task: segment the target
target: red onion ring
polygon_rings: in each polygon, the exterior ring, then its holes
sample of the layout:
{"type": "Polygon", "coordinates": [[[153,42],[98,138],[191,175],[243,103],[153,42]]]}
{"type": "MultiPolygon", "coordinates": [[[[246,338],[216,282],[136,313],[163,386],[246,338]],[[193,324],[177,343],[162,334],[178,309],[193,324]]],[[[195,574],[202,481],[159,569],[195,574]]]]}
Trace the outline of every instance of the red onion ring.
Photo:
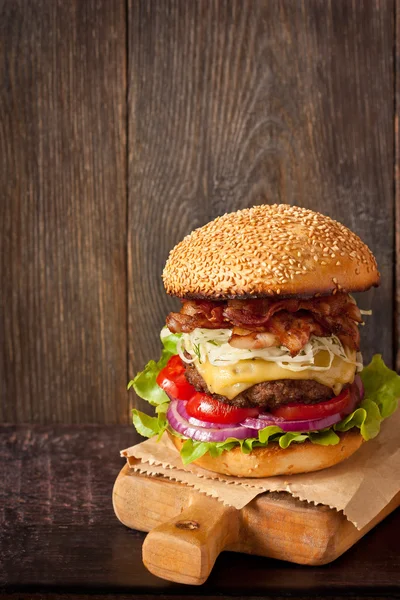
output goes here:
{"type": "Polygon", "coordinates": [[[359,374],[357,374],[354,379],[354,381],[352,385],[355,385],[358,391],[358,393],[361,401],[362,400],[363,400],[365,392],[363,383],[361,378],[359,374]]]}
{"type": "Polygon", "coordinates": [[[209,427],[197,427],[182,417],[178,410],[178,404],[182,401],[175,400],[171,400],[167,413],[167,419],[172,429],[184,436],[195,440],[209,442],[217,442],[224,441],[229,438],[244,439],[253,437],[257,437],[257,430],[241,425],[229,426],[222,429],[217,429],[209,427]]]}
{"type": "Polygon", "coordinates": [[[320,430],[339,422],[342,418],[341,413],[336,413],[336,414],[318,419],[310,420],[311,419],[305,420],[289,421],[265,414],[257,418],[249,418],[242,422],[241,425],[259,430],[271,425],[276,426],[287,432],[304,432],[320,430]]]}

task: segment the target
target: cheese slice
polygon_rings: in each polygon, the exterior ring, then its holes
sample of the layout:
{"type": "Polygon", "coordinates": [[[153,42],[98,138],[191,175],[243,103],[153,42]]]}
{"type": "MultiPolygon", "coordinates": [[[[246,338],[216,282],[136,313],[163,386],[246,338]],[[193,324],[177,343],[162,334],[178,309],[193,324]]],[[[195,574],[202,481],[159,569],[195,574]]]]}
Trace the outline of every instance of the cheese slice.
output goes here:
{"type": "MultiPolygon", "coordinates": [[[[335,395],[339,394],[343,386],[354,381],[356,366],[343,360],[339,357],[335,356],[330,368],[325,371],[318,371],[311,369],[296,372],[280,367],[276,363],[257,358],[248,360],[241,360],[234,364],[223,366],[214,366],[207,360],[201,363],[195,362],[196,367],[206,383],[210,392],[224,396],[231,400],[240,393],[258,383],[282,379],[303,380],[313,380],[332,388],[335,395]]],[[[315,365],[320,367],[329,365],[329,352],[322,350],[314,356],[315,365]]],[[[347,350],[347,354],[350,360],[355,360],[355,352],[347,350]]]]}

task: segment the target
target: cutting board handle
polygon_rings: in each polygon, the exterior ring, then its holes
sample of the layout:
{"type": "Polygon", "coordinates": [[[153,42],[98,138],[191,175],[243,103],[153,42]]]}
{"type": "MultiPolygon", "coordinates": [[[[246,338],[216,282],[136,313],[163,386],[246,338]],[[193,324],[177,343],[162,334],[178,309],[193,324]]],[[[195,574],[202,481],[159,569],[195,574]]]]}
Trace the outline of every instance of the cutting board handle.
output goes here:
{"type": "Polygon", "coordinates": [[[143,561],[148,570],[156,576],[172,581],[186,584],[199,585],[206,581],[220,552],[229,546],[237,542],[239,537],[239,511],[234,508],[226,506],[218,500],[199,494],[188,507],[172,520],[153,529],[147,536],[143,545],[143,561]]]}

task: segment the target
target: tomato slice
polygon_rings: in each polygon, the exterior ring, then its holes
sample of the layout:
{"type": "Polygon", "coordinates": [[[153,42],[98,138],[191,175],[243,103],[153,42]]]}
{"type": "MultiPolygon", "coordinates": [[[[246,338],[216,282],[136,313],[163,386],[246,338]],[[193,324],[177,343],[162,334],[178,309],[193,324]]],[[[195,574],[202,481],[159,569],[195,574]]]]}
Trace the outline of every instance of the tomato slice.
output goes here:
{"type": "Polygon", "coordinates": [[[298,403],[292,403],[280,406],[277,408],[270,411],[275,416],[284,418],[286,420],[311,420],[329,416],[344,411],[350,402],[351,396],[349,388],[346,388],[338,395],[329,400],[314,404],[307,405],[298,403]]]}
{"type": "Polygon", "coordinates": [[[193,396],[196,392],[196,390],[186,379],[185,374],[185,367],[182,360],[178,355],[174,355],[169,360],[166,366],[158,373],[156,380],[157,384],[171,397],[182,400],[187,400],[193,396]]]}
{"type": "Polygon", "coordinates": [[[248,417],[254,417],[258,415],[260,411],[256,408],[239,408],[226,404],[214,399],[207,394],[198,392],[185,378],[185,366],[179,355],[172,356],[166,366],[161,370],[156,379],[157,384],[171,397],[182,400],[187,400],[186,409],[189,416],[208,422],[212,422],[225,424],[238,423],[244,420],[248,417]]]}
{"type": "Polygon", "coordinates": [[[260,411],[256,408],[239,408],[219,401],[204,393],[196,392],[194,396],[188,400],[185,409],[190,416],[203,421],[226,424],[234,424],[239,423],[249,417],[256,417],[260,411]]]}

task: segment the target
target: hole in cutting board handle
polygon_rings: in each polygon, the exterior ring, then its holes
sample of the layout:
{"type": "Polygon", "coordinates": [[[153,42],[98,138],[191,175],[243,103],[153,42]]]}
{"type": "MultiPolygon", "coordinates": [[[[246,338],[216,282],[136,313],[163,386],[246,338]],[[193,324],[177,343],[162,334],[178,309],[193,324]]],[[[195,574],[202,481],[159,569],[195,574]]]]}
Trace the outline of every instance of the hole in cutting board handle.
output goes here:
{"type": "Polygon", "coordinates": [[[198,522],[191,520],[187,520],[183,521],[181,520],[175,523],[175,527],[181,529],[196,530],[200,528],[200,524],[198,522]]]}
{"type": "Polygon", "coordinates": [[[206,581],[218,556],[224,549],[238,541],[239,533],[239,511],[215,499],[199,494],[189,506],[167,523],[162,524],[150,531],[143,544],[143,562],[150,572],[157,576],[171,581],[195,585],[200,585],[206,581]]]}

